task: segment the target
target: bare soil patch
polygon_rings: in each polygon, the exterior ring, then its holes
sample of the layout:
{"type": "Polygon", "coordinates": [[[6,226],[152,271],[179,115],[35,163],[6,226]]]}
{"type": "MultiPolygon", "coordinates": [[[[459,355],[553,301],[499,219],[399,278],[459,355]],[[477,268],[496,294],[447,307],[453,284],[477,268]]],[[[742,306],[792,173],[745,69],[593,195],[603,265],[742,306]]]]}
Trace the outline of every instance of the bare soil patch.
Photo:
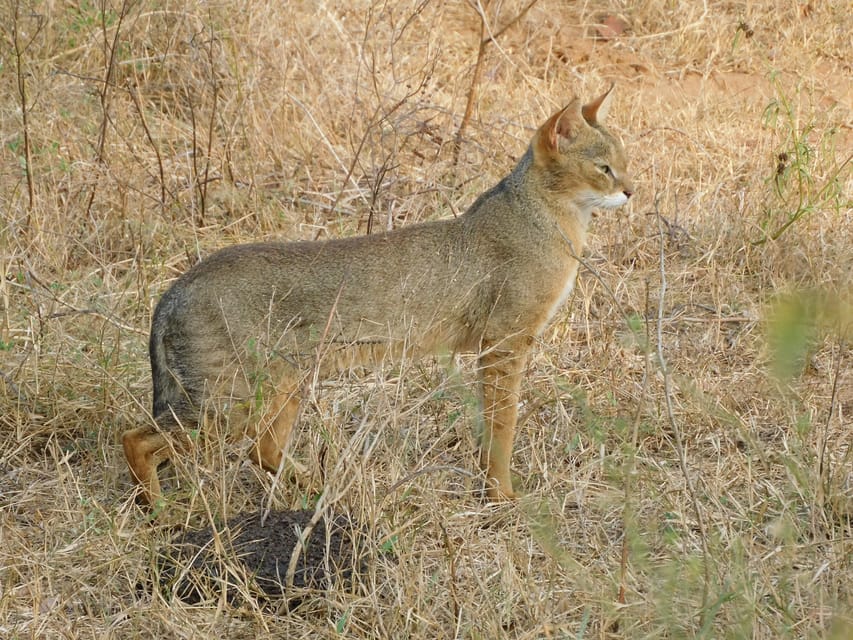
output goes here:
{"type": "Polygon", "coordinates": [[[196,530],[182,532],[163,548],[156,581],[165,593],[191,604],[218,599],[223,592],[232,607],[244,604],[245,598],[241,593],[242,582],[250,585],[250,596],[265,601],[286,599],[290,607],[299,604],[293,593],[312,588],[316,592],[334,587],[344,588],[351,583],[353,571],[364,572],[365,566],[354,555],[354,550],[368,543],[362,532],[344,516],[324,518],[312,523],[314,511],[272,510],[268,513],[241,513],[228,522],[226,528],[209,526],[196,530]],[[296,559],[292,575],[288,581],[290,565],[295,551],[296,559]]]}

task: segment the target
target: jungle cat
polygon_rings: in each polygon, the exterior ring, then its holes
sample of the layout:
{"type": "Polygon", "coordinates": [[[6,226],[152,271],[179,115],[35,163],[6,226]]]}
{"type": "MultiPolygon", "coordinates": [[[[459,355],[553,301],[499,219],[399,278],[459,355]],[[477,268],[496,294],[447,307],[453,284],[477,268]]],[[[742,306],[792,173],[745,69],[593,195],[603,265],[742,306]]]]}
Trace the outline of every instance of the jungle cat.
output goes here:
{"type": "Polygon", "coordinates": [[[156,466],[188,445],[187,429],[196,428],[208,403],[220,401],[220,408],[251,404],[258,378],[266,380],[262,415],[240,428],[253,439],[252,458],[266,470],[276,472],[297,416],[305,380],[347,369],[443,352],[473,352],[478,354],[483,429],[480,441],[480,462],[489,499],[514,499],[510,465],[522,378],[532,346],[573,288],[593,208],[611,209],[625,204],[633,193],[622,143],[603,126],[613,87],[586,105],[575,99],[538,128],[528,148],[511,173],[477,199],[463,215],[366,236],[308,242],[238,244],[212,254],[177,279],[160,300],[154,312],[149,345],[153,382],[153,423],[123,433],[123,448],[132,474],[141,487],[141,498],[151,504],[161,496],[156,466]],[[261,360],[262,376],[250,371],[261,360]]]}

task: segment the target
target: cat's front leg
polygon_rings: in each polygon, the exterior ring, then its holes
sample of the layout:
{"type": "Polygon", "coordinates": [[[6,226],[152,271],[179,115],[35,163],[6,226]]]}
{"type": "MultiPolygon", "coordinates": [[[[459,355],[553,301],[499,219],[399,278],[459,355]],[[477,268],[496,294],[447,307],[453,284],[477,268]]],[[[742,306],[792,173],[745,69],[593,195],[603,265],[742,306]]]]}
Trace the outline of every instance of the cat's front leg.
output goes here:
{"type": "Polygon", "coordinates": [[[520,495],[513,489],[510,468],[515,429],[518,416],[518,407],[522,374],[528,360],[528,348],[523,344],[518,344],[516,349],[509,349],[503,343],[500,348],[486,349],[480,357],[483,418],[483,429],[480,442],[480,464],[486,475],[486,492],[489,499],[494,500],[514,499],[520,495]]]}

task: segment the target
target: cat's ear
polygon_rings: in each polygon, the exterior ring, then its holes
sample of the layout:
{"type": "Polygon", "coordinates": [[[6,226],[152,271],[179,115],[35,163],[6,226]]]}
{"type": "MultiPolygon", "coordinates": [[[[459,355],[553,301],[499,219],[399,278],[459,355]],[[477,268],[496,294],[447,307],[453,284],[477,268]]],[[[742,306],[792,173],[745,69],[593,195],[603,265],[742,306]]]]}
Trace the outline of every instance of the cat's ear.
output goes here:
{"type": "Polygon", "coordinates": [[[586,122],[592,126],[601,123],[606,119],[610,104],[613,89],[616,84],[612,83],[606,92],[591,102],[585,105],[581,109],[582,115],[586,122]]]}
{"type": "Polygon", "coordinates": [[[579,101],[575,99],[562,109],[551,116],[540,128],[537,135],[537,149],[540,153],[549,154],[557,152],[559,147],[559,138],[562,137],[571,140],[577,135],[578,127],[583,125],[583,118],[579,101]]]}

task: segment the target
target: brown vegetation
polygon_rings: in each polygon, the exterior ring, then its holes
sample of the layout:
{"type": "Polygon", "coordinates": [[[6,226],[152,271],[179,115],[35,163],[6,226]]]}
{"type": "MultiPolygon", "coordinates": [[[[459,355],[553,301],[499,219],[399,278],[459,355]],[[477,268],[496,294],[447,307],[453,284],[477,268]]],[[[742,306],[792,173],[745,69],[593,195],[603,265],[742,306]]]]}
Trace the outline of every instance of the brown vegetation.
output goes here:
{"type": "Polygon", "coordinates": [[[0,633],[1,637],[345,637],[426,638],[849,637],[853,630],[853,357],[851,335],[853,88],[852,15],[846,2],[676,1],[568,3],[555,0],[491,2],[6,2],[0,8],[0,266],[0,430],[0,633]],[[471,361],[424,362],[324,383],[313,389],[290,453],[308,470],[296,483],[271,478],[243,461],[247,443],[210,443],[170,473],[173,504],[150,519],[136,507],[119,440],[121,431],[151,417],[146,341],[152,305],[174,277],[215,248],[252,239],[338,237],[456,214],[507,171],[544,118],[573,95],[595,96],[612,80],[618,85],[610,120],[630,155],[638,193],[626,210],[597,216],[576,293],[541,340],[527,377],[513,471],[528,495],[511,505],[486,505],[477,495],[471,361]],[[195,607],[143,589],[173,528],[220,523],[247,511],[317,506],[350,515],[369,530],[355,550],[362,570],[351,583],[314,591],[290,611],[228,605],[224,589],[195,607]]]}

